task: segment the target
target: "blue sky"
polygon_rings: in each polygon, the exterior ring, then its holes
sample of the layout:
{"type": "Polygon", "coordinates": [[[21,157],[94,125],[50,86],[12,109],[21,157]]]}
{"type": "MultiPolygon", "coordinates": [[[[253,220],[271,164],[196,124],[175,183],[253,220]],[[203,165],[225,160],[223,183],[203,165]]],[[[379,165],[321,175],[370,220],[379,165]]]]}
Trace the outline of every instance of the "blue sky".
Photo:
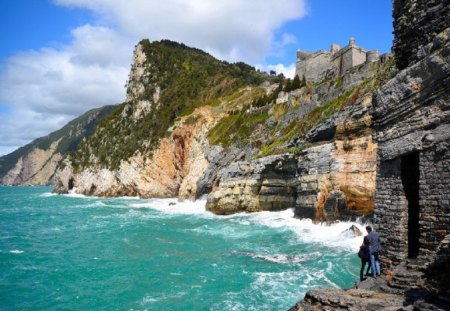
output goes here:
{"type": "Polygon", "coordinates": [[[45,135],[61,127],[73,118],[92,108],[122,102],[125,97],[125,85],[131,62],[133,46],[142,38],[153,40],[167,38],[206,50],[218,58],[230,61],[244,61],[265,70],[274,69],[289,76],[293,74],[296,49],[309,50],[329,49],[331,43],[345,45],[350,37],[355,37],[358,45],[369,50],[376,49],[382,53],[390,51],[393,38],[392,33],[391,0],[230,0],[221,2],[210,0],[16,0],[0,2],[0,154],[6,154],[38,137],[45,135]]]}

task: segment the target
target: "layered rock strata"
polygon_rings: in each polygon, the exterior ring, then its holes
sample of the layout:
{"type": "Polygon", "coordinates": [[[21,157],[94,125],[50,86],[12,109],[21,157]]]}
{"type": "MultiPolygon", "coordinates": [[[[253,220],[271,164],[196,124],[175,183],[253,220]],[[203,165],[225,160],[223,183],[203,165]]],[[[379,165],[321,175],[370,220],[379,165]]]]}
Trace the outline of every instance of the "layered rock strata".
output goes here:
{"type": "Polygon", "coordinates": [[[229,214],[239,212],[251,212],[267,210],[279,210],[288,208],[295,205],[296,195],[296,181],[295,177],[296,167],[296,159],[289,155],[283,155],[279,156],[272,156],[263,158],[256,161],[240,161],[232,163],[227,167],[222,169],[219,173],[220,184],[214,188],[208,198],[206,208],[211,211],[217,214],[229,214]]]}
{"type": "Polygon", "coordinates": [[[448,26],[450,18],[450,2],[447,0],[409,0],[405,1],[393,1],[394,33],[395,38],[393,48],[396,57],[398,69],[403,69],[416,62],[427,53],[422,48],[433,40],[437,34],[444,30],[448,26]]]}
{"type": "Polygon", "coordinates": [[[450,212],[449,208],[450,194],[450,161],[450,74],[450,27],[435,37],[433,41],[422,48],[429,53],[402,71],[378,91],[374,97],[374,124],[376,131],[376,139],[379,145],[378,153],[379,169],[377,176],[376,212],[375,217],[380,232],[388,237],[385,244],[387,263],[395,265],[409,257],[426,256],[433,253],[439,243],[450,231],[450,212]]]}
{"type": "Polygon", "coordinates": [[[376,159],[377,146],[372,141],[370,128],[371,120],[368,110],[371,106],[371,96],[360,99],[359,103],[348,107],[343,111],[341,111],[308,133],[307,138],[311,141],[322,141],[323,143],[305,150],[299,154],[297,174],[298,180],[295,214],[301,218],[310,218],[319,221],[332,222],[339,219],[344,220],[355,219],[359,217],[368,216],[372,213],[374,205],[376,159]]]}

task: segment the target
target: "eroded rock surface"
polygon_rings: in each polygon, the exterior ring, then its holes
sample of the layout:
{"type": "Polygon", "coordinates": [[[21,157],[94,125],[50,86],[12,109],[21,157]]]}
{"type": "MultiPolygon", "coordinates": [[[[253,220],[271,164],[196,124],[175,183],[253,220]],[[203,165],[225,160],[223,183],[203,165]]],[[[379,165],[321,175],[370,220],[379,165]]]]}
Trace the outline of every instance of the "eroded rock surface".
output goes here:
{"type": "Polygon", "coordinates": [[[211,211],[217,214],[229,214],[239,212],[252,212],[266,210],[280,210],[295,206],[296,194],[296,181],[295,177],[296,167],[296,160],[293,156],[287,155],[265,157],[254,162],[242,161],[235,162],[224,168],[219,173],[219,185],[208,196],[206,208],[211,211]]]}

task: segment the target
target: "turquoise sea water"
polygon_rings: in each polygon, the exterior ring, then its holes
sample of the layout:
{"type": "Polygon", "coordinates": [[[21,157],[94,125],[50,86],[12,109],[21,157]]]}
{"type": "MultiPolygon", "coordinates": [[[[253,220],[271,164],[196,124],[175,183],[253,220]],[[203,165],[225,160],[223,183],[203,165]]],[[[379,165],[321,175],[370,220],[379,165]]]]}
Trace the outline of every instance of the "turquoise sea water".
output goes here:
{"type": "Polygon", "coordinates": [[[204,201],[184,202],[130,198],[90,198],[73,195],[52,195],[49,187],[0,187],[0,310],[286,310],[305,295],[307,290],[317,287],[352,287],[358,278],[359,260],[355,255],[361,240],[343,232],[351,223],[342,223],[331,226],[313,225],[310,221],[294,219],[292,210],[228,216],[216,216],[204,211],[204,201]]]}

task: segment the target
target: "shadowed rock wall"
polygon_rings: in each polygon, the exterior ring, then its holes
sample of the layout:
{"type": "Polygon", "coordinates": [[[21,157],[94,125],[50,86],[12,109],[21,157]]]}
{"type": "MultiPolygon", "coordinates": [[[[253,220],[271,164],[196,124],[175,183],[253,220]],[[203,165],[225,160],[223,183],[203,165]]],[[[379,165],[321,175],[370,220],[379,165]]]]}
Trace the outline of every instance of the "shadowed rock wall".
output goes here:
{"type": "Polygon", "coordinates": [[[393,49],[396,56],[397,66],[401,70],[414,63],[423,56],[425,51],[420,51],[423,47],[433,40],[436,35],[447,27],[450,19],[450,0],[395,0],[393,3],[394,31],[395,39],[393,49]]]}

